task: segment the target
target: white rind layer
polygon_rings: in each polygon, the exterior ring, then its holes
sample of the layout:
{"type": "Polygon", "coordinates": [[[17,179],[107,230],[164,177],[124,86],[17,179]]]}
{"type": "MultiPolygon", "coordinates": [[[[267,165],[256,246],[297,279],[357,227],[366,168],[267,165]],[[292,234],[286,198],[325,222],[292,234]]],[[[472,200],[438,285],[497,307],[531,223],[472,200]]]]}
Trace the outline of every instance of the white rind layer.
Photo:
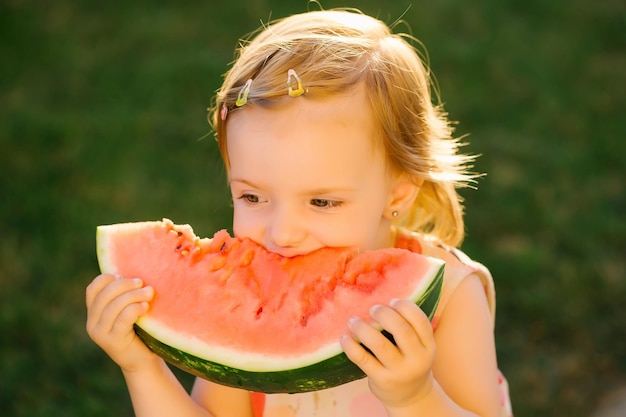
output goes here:
{"type": "Polygon", "coordinates": [[[230,367],[252,372],[261,372],[282,371],[299,368],[317,363],[341,353],[342,350],[338,341],[322,347],[316,351],[308,354],[290,358],[283,356],[275,356],[250,352],[244,352],[239,349],[209,345],[199,339],[181,333],[164,326],[157,320],[148,316],[138,319],[137,324],[154,338],[170,346],[202,359],[230,367]]]}

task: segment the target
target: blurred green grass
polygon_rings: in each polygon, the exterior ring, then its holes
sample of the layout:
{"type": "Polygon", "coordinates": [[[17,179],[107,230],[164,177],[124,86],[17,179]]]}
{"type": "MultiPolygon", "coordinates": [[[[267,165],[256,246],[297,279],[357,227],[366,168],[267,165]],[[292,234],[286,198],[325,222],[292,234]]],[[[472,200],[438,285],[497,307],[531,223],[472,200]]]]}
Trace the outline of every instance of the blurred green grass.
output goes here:
{"type": "MultiPolygon", "coordinates": [[[[3,230],[0,246],[0,406],[6,416],[103,416],[132,414],[121,373],[85,335],[84,287],[98,273],[94,250],[95,225],[167,217],[192,224],[201,236],[230,225],[230,206],[217,150],[209,133],[205,115],[239,38],[266,20],[306,10],[306,1],[184,2],[147,1],[98,3],[62,0],[46,6],[32,1],[9,0],[0,3],[0,219],[3,230]]],[[[624,123],[626,71],[626,5],[618,0],[553,2],[533,0],[522,2],[486,0],[471,3],[449,0],[430,2],[327,1],[323,7],[354,6],[391,23],[403,15],[414,35],[425,43],[451,119],[460,121],[458,134],[470,134],[467,151],[482,154],[475,169],[487,173],[476,191],[466,191],[468,236],[463,248],[493,269],[499,301],[496,333],[500,365],[510,381],[516,416],[587,416],[607,391],[626,383],[625,296],[626,201],[624,195],[624,123]]]]}

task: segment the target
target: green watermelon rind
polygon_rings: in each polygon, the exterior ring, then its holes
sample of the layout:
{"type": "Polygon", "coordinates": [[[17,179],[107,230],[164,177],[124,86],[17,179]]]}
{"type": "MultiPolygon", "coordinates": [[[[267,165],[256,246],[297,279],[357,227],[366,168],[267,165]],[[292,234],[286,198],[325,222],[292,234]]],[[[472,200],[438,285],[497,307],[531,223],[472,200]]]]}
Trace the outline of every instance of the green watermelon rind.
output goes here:
{"type": "MultiPolygon", "coordinates": [[[[271,371],[249,371],[207,360],[181,350],[164,343],[152,336],[138,324],[135,324],[135,330],[139,337],[150,349],[169,363],[195,376],[224,385],[256,392],[273,393],[298,393],[318,390],[335,387],[364,377],[365,375],[343,352],[316,363],[296,368],[271,371]]],[[[415,301],[432,321],[438,305],[443,283],[444,265],[442,264],[426,289],[415,301]]],[[[386,337],[393,340],[391,335],[383,331],[386,337]]]]}

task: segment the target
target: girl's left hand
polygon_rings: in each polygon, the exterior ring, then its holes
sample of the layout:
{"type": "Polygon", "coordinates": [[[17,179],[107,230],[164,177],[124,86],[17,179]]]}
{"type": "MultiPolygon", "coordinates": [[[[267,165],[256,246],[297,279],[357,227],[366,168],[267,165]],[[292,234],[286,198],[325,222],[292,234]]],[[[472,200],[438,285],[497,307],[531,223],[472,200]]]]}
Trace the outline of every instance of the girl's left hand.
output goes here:
{"type": "Polygon", "coordinates": [[[432,367],[435,354],[435,345],[432,327],[428,318],[418,306],[409,300],[392,300],[388,306],[374,305],[370,311],[371,318],[394,337],[395,345],[382,334],[376,327],[358,318],[349,319],[348,326],[350,333],[342,336],[341,345],[348,358],[363,370],[368,375],[370,390],[388,408],[400,408],[417,402],[429,393],[433,386],[432,367]],[[366,350],[363,346],[367,347],[371,353],[366,350]]]}

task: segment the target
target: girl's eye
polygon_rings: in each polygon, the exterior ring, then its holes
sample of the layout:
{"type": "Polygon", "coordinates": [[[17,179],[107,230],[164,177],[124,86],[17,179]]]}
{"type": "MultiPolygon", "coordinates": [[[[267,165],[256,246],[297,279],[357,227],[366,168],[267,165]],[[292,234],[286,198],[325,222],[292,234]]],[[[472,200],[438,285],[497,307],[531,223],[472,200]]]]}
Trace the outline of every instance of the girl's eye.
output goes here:
{"type": "Polygon", "coordinates": [[[324,209],[328,209],[337,208],[341,206],[342,202],[340,201],[324,199],[312,199],[311,202],[312,205],[318,208],[324,209]]]}
{"type": "Polygon", "coordinates": [[[250,194],[243,194],[238,198],[249,204],[256,204],[262,201],[258,195],[250,194]]]}

